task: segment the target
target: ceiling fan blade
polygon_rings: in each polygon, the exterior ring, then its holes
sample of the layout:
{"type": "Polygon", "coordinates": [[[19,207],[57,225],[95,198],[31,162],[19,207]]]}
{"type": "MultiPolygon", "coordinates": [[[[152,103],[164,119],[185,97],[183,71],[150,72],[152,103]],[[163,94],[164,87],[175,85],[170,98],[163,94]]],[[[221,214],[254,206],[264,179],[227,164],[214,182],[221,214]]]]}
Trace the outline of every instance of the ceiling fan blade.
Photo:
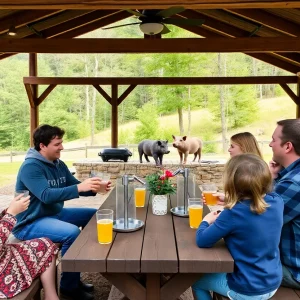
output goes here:
{"type": "Polygon", "coordinates": [[[143,14],[135,10],[133,10],[127,9],[126,11],[136,16],[141,17],[145,17],[143,14]]]}
{"type": "Polygon", "coordinates": [[[159,33],[162,34],[166,34],[170,32],[171,31],[167,28],[168,27],[164,25],[164,26],[163,30],[159,33]]]}
{"type": "Polygon", "coordinates": [[[168,19],[164,19],[163,23],[175,25],[185,25],[196,26],[200,26],[206,21],[202,19],[193,19],[175,18],[166,18],[168,19]]]}
{"type": "Polygon", "coordinates": [[[160,12],[156,13],[156,16],[167,17],[169,17],[176,14],[181,12],[185,10],[185,9],[186,8],[182,7],[177,6],[179,7],[171,7],[167,9],[159,11],[160,12]]]}
{"type": "Polygon", "coordinates": [[[104,30],[109,29],[116,28],[120,27],[133,25],[140,24],[142,23],[140,22],[135,22],[137,23],[132,23],[120,25],[108,27],[102,28],[100,28],[104,30]]]}

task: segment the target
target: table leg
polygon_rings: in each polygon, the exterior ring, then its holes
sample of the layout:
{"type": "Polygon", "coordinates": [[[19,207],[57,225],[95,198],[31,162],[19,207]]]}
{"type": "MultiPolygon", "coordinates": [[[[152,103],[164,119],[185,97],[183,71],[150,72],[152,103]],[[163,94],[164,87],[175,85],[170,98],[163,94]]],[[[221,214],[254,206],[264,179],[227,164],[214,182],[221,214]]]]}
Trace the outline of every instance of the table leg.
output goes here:
{"type": "Polygon", "coordinates": [[[149,273],[151,274],[147,274],[146,287],[146,300],[160,300],[160,274],[149,273]]]}

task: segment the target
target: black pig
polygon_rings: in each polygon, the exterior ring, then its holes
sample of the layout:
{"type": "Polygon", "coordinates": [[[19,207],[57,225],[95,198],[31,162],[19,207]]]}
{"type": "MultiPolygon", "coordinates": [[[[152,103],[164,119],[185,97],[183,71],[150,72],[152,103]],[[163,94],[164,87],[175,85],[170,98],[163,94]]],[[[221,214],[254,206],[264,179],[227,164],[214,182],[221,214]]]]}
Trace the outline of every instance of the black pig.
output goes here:
{"type": "Polygon", "coordinates": [[[142,155],[144,154],[146,161],[149,162],[148,156],[152,156],[154,159],[157,166],[162,165],[163,157],[164,153],[165,154],[171,153],[168,150],[168,141],[158,140],[144,140],[138,144],[138,148],[140,160],[140,163],[142,163],[142,155]]]}

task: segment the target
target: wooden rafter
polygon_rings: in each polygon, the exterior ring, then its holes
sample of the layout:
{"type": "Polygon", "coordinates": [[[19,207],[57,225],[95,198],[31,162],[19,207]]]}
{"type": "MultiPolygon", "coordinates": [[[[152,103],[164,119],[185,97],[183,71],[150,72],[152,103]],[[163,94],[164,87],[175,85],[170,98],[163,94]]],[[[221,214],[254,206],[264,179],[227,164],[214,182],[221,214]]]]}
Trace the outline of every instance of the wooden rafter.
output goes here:
{"type": "Polygon", "coordinates": [[[137,85],[138,84],[131,84],[123,93],[118,99],[118,105],[120,105],[125,98],[134,90],[137,85]]]}
{"type": "Polygon", "coordinates": [[[172,6],[182,6],[193,9],[202,8],[246,8],[264,8],[268,7],[273,8],[299,8],[300,4],[299,1],[293,0],[288,1],[272,0],[218,0],[214,1],[204,0],[184,0],[180,1],[176,0],[153,0],[148,2],[137,0],[125,0],[121,1],[109,0],[50,0],[46,1],[34,0],[16,0],[12,1],[6,0],[1,0],[0,8],[5,9],[49,9],[53,8],[68,9],[72,8],[73,9],[91,8],[96,9],[114,9],[121,8],[125,9],[132,8],[142,9],[151,8],[168,8],[172,6]]]}
{"type": "Polygon", "coordinates": [[[107,94],[105,90],[98,85],[97,84],[93,84],[94,88],[110,103],[111,105],[111,97],[107,94]]]}
{"type": "Polygon", "coordinates": [[[110,98],[104,90],[98,85],[221,85],[244,84],[289,84],[298,82],[298,76],[254,76],[252,77],[120,77],[122,78],[114,77],[24,77],[22,82],[26,85],[48,85],[52,84],[61,85],[93,85],[102,95],[102,93],[107,95],[104,97],[110,98]]]}
{"type": "Polygon", "coordinates": [[[37,100],[36,104],[37,106],[41,104],[46,97],[50,94],[57,85],[55,84],[50,84],[37,100]]]}
{"type": "Polygon", "coordinates": [[[283,83],[279,85],[283,88],[283,89],[290,97],[295,103],[295,104],[299,106],[300,104],[300,97],[295,94],[290,88],[287,84],[283,83]]]}
{"type": "Polygon", "coordinates": [[[192,53],[237,52],[253,53],[280,52],[296,52],[300,51],[300,38],[290,37],[282,38],[234,38],[236,39],[220,38],[203,39],[197,38],[169,39],[156,39],[154,44],[151,39],[52,39],[40,40],[42,39],[4,40],[0,40],[0,48],[3,52],[22,53],[29,53],[33,52],[38,53],[192,53]]]}

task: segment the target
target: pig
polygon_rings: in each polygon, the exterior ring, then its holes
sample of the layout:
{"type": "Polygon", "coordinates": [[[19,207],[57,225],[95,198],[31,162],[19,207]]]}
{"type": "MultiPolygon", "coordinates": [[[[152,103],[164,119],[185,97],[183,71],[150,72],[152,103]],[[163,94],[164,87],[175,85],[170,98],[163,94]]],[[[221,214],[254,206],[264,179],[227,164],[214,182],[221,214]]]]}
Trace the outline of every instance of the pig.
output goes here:
{"type": "Polygon", "coordinates": [[[158,140],[143,140],[138,144],[138,148],[140,160],[140,163],[142,163],[142,155],[144,154],[146,161],[149,162],[148,156],[152,156],[154,159],[157,166],[162,166],[163,159],[163,155],[168,153],[169,155],[170,151],[168,151],[168,141],[158,140]]]}
{"type": "Polygon", "coordinates": [[[202,141],[198,138],[192,137],[182,136],[184,137],[177,136],[176,138],[173,134],[172,136],[174,140],[173,143],[173,147],[177,148],[178,152],[180,156],[180,164],[182,164],[182,160],[183,160],[183,164],[186,164],[188,154],[194,154],[194,158],[193,163],[196,159],[197,155],[199,156],[198,162],[200,162],[201,156],[202,145],[202,141]],[[184,161],[183,158],[183,153],[184,155],[184,161]]]}

